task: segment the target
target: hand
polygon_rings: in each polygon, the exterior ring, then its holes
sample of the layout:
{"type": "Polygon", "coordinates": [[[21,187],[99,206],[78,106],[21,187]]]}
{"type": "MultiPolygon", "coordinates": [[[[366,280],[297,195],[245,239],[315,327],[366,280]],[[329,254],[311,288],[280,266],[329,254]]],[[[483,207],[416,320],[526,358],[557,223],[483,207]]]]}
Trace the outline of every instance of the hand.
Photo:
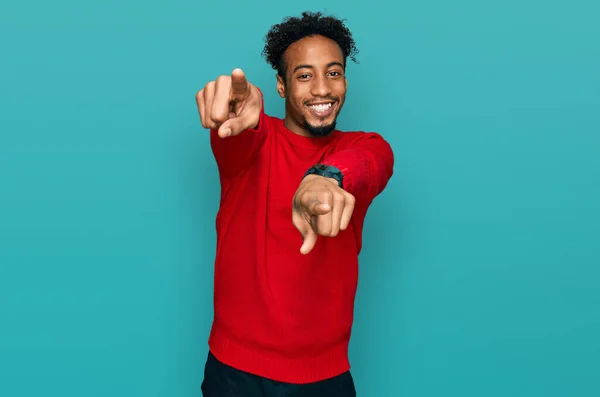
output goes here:
{"type": "Polygon", "coordinates": [[[294,225],[303,237],[303,243],[300,250],[301,254],[307,254],[314,248],[318,235],[332,237],[337,236],[340,230],[344,230],[348,227],[355,204],[355,197],[339,187],[338,183],[333,179],[315,175],[308,175],[303,180],[293,198],[293,208],[292,219],[294,225]]]}
{"type": "Polygon", "coordinates": [[[196,95],[197,104],[203,128],[218,129],[218,135],[222,138],[239,135],[244,130],[256,127],[259,121],[262,102],[258,89],[247,81],[242,69],[234,69],[230,76],[224,75],[220,76],[214,81],[209,82],[196,95]]]}

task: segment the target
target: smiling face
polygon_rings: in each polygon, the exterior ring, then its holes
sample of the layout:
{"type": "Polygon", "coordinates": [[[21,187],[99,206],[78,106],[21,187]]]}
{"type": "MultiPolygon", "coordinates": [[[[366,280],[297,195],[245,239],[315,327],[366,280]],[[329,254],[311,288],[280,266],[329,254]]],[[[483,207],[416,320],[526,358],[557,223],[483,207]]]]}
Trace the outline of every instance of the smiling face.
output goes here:
{"type": "Polygon", "coordinates": [[[284,122],[286,128],[297,134],[304,136],[327,136],[335,129],[336,121],[344,103],[347,87],[347,81],[345,75],[345,61],[342,51],[335,41],[320,35],[316,35],[301,39],[289,46],[284,55],[283,59],[286,65],[286,76],[285,83],[281,76],[277,76],[277,89],[281,97],[286,99],[286,114],[284,122]]]}

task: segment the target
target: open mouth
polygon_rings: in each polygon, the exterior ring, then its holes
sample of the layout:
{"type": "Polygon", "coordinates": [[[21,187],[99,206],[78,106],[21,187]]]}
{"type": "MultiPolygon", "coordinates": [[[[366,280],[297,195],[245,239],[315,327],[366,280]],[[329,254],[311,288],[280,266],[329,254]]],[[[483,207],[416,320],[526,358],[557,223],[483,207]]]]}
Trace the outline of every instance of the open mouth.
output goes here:
{"type": "Polygon", "coordinates": [[[329,116],[333,112],[335,108],[336,102],[323,102],[321,103],[317,103],[309,105],[307,105],[308,109],[317,117],[325,117],[329,116]]]}

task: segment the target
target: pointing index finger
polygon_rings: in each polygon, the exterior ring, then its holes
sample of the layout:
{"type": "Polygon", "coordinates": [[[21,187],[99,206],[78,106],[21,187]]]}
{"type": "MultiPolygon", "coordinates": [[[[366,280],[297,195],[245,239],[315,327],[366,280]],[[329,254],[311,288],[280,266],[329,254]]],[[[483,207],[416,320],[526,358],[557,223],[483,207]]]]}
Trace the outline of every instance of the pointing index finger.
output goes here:
{"type": "Polygon", "coordinates": [[[244,73],[241,69],[237,68],[232,71],[231,78],[231,93],[232,97],[235,97],[246,94],[249,88],[249,84],[246,78],[244,73]]]}

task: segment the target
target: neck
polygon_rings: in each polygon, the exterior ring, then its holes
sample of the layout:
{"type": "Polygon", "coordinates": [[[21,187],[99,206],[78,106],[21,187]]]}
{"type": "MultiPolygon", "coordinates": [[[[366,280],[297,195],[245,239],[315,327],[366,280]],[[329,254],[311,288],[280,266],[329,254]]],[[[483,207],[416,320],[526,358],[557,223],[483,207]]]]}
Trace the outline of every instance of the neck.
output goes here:
{"type": "Polygon", "coordinates": [[[286,128],[295,134],[306,137],[312,137],[312,135],[304,128],[297,123],[290,117],[286,115],[286,116],[283,123],[286,128]]]}

